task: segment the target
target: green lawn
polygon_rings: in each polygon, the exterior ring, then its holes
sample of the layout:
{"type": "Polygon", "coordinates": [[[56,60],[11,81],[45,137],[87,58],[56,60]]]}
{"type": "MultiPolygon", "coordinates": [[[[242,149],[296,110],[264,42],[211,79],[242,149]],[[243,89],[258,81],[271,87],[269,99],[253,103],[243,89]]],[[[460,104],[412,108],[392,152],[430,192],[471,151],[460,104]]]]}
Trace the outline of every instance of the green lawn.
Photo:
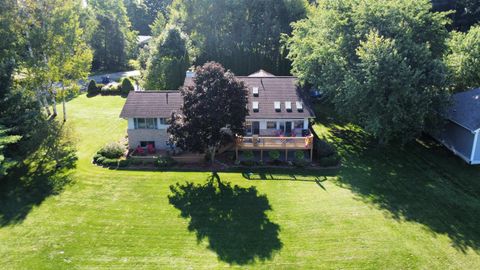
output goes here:
{"type": "Polygon", "coordinates": [[[72,176],[74,181],[59,194],[22,202],[10,196],[0,202],[0,264],[3,269],[69,269],[73,268],[174,269],[223,268],[227,266],[270,269],[348,268],[379,269],[480,269],[480,169],[467,166],[447,152],[428,142],[417,142],[402,148],[379,149],[368,144],[368,138],[355,128],[320,115],[321,122],[314,126],[317,132],[337,145],[344,159],[342,169],[314,174],[295,170],[283,172],[256,172],[249,181],[239,173],[220,173],[221,186],[215,180],[207,184],[210,173],[117,171],[100,168],[90,164],[91,157],[104,143],[121,138],[125,133],[126,121],[117,118],[125,99],[118,97],[87,97],[81,96],[68,103],[69,121],[75,135],[79,160],[72,176]]]}

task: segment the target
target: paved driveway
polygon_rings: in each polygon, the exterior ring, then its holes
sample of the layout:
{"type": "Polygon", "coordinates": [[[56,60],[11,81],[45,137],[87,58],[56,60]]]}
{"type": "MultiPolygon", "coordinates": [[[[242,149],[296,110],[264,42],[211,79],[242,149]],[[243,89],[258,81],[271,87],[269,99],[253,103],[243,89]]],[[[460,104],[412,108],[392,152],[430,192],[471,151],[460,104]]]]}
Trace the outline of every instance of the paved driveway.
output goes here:
{"type": "Polygon", "coordinates": [[[96,75],[88,77],[88,81],[93,80],[94,80],[98,83],[101,83],[102,81],[102,77],[107,76],[111,77],[110,78],[110,80],[116,81],[123,77],[138,76],[140,76],[140,71],[138,70],[134,70],[130,71],[126,71],[113,73],[108,74],[104,74],[96,75]]]}

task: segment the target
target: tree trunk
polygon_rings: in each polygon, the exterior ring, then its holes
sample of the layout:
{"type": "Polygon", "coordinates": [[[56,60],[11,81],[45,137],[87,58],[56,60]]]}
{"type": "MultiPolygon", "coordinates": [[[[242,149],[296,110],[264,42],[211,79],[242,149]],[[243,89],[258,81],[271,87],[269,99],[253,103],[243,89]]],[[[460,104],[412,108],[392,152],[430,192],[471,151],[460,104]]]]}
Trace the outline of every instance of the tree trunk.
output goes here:
{"type": "Polygon", "coordinates": [[[66,122],[67,118],[66,108],[65,97],[65,89],[63,83],[62,84],[62,98],[63,114],[64,122],[66,122]]]}
{"type": "Polygon", "coordinates": [[[56,96],[56,92],[55,89],[52,93],[52,105],[53,113],[53,117],[57,116],[57,109],[56,96]]]}
{"type": "Polygon", "coordinates": [[[46,99],[45,95],[42,94],[41,100],[43,101],[43,105],[47,112],[48,116],[50,116],[52,114],[49,108],[47,99],[46,99]]]}
{"type": "Polygon", "coordinates": [[[211,162],[212,165],[214,165],[215,161],[215,157],[217,146],[213,146],[209,147],[211,162]]]}

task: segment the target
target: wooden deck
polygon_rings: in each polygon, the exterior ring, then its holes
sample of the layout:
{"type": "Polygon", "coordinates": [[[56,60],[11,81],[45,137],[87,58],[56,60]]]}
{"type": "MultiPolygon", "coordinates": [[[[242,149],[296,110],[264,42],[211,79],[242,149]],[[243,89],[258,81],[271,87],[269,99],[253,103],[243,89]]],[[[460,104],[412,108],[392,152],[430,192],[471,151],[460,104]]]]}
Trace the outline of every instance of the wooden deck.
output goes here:
{"type": "Polygon", "coordinates": [[[313,135],[310,135],[306,137],[274,137],[256,136],[246,137],[238,136],[235,141],[235,145],[237,160],[238,158],[238,151],[247,150],[255,151],[256,150],[260,150],[262,159],[263,159],[263,150],[284,150],[287,157],[288,150],[310,150],[310,160],[312,160],[313,154],[313,135]]]}

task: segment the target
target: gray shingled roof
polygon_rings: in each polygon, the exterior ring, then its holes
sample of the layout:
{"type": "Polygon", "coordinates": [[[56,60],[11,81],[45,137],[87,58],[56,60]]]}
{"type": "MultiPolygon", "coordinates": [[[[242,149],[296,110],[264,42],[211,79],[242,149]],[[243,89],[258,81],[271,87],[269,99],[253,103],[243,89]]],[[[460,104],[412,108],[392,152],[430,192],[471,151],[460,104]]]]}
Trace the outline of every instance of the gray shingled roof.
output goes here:
{"type": "Polygon", "coordinates": [[[475,89],[459,93],[453,95],[453,104],[448,112],[448,119],[470,130],[470,131],[474,131],[480,128],[480,88],[475,89]]]}
{"type": "MultiPolygon", "coordinates": [[[[249,89],[249,106],[249,115],[246,119],[272,119],[276,118],[293,119],[300,119],[314,117],[315,115],[308,102],[308,98],[304,94],[297,86],[297,78],[290,76],[255,77],[246,76],[237,76],[236,78],[245,83],[249,89]],[[252,108],[252,102],[255,101],[259,102],[259,110],[255,113],[252,108]],[[290,101],[292,105],[292,110],[288,112],[285,108],[285,101],[290,101]],[[279,101],[281,105],[281,109],[278,113],[274,108],[274,102],[279,101]],[[299,101],[303,103],[303,111],[298,111],[296,107],[296,102],[299,101]],[[253,87],[258,87],[259,91],[258,97],[254,97],[252,91],[253,87]]],[[[193,77],[186,77],[184,83],[185,86],[193,85],[193,77]]]]}
{"type": "Polygon", "coordinates": [[[134,91],[130,92],[120,115],[121,118],[146,117],[144,118],[169,118],[173,111],[178,111],[183,103],[183,99],[179,91],[167,90],[169,91],[134,91]]]}

